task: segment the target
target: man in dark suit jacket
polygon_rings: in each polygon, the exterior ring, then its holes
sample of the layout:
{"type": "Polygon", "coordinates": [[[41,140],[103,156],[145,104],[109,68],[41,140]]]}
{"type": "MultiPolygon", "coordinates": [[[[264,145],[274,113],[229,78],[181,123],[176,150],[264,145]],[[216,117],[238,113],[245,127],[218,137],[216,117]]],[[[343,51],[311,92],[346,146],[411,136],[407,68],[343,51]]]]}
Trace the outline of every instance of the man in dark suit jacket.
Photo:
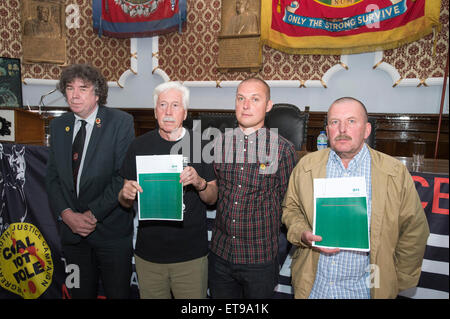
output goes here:
{"type": "Polygon", "coordinates": [[[133,213],[121,207],[117,200],[118,194],[123,185],[123,180],[118,173],[129,145],[134,138],[134,126],[132,116],[122,111],[105,107],[108,89],[106,81],[98,70],[88,65],[72,65],[62,72],[58,87],[66,99],[71,111],[50,122],[50,152],[47,166],[46,185],[51,207],[59,222],[63,253],[68,263],[77,265],[80,271],[79,286],[71,290],[72,298],[96,298],[99,276],[102,283],[107,298],[128,298],[130,289],[132,249],[133,213]],[[84,147],[80,153],[74,153],[72,145],[79,130],[85,131],[84,147]],[[73,161],[77,160],[81,155],[81,162],[77,171],[73,172],[73,161]]]}

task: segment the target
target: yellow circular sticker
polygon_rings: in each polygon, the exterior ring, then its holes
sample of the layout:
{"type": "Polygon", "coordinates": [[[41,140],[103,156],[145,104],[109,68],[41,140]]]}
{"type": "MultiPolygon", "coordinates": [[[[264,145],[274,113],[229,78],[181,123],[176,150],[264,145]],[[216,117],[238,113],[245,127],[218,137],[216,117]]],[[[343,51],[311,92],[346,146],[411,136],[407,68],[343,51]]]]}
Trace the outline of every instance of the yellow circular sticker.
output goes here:
{"type": "Polygon", "coordinates": [[[27,223],[13,223],[8,228],[0,237],[0,286],[27,299],[32,299],[37,298],[51,285],[54,267],[50,249],[41,233],[35,225],[27,223]]]}

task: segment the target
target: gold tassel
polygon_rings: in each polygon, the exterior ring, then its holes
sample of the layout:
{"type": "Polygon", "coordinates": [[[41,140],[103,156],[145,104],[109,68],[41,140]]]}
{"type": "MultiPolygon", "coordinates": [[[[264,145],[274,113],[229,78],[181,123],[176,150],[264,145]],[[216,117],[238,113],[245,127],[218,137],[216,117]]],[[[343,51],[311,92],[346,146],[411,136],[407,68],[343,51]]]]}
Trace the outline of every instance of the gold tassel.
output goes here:
{"type": "Polygon", "coordinates": [[[432,56],[435,57],[436,53],[436,49],[438,37],[437,36],[436,29],[437,28],[433,27],[433,47],[432,56]]]}
{"type": "Polygon", "coordinates": [[[281,13],[281,0],[278,0],[277,8],[277,12],[280,13],[281,13]]]}
{"type": "Polygon", "coordinates": [[[306,88],[305,84],[305,80],[300,80],[300,84],[299,88],[306,88]]]}

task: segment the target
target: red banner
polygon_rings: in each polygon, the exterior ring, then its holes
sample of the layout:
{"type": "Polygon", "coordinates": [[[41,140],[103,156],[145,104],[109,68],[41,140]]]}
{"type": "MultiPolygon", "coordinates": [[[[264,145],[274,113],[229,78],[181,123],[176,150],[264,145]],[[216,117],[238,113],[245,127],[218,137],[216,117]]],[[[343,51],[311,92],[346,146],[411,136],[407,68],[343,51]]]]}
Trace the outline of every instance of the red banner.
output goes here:
{"type": "Polygon", "coordinates": [[[149,0],[145,1],[139,0],[93,0],[93,23],[94,29],[99,35],[103,35],[120,38],[135,37],[149,37],[160,34],[176,31],[181,31],[183,24],[186,20],[186,0],[149,0]]]}
{"type": "Polygon", "coordinates": [[[415,41],[431,32],[433,27],[439,25],[440,0],[319,0],[303,1],[281,0],[263,0],[262,15],[261,36],[263,43],[282,51],[301,54],[348,54],[393,48],[409,42],[415,41]]]}

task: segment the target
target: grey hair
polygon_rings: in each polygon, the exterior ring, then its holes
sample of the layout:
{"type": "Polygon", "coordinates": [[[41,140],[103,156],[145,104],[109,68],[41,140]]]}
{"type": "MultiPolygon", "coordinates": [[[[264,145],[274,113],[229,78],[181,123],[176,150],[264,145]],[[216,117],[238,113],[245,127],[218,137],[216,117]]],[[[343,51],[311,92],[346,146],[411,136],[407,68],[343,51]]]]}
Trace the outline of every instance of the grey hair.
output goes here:
{"type": "Polygon", "coordinates": [[[155,87],[153,94],[154,104],[155,108],[156,108],[159,95],[163,92],[172,89],[178,90],[182,95],[182,101],[184,109],[187,110],[189,105],[189,102],[190,92],[188,88],[177,81],[168,81],[170,82],[166,82],[162,83],[155,87]]]}

